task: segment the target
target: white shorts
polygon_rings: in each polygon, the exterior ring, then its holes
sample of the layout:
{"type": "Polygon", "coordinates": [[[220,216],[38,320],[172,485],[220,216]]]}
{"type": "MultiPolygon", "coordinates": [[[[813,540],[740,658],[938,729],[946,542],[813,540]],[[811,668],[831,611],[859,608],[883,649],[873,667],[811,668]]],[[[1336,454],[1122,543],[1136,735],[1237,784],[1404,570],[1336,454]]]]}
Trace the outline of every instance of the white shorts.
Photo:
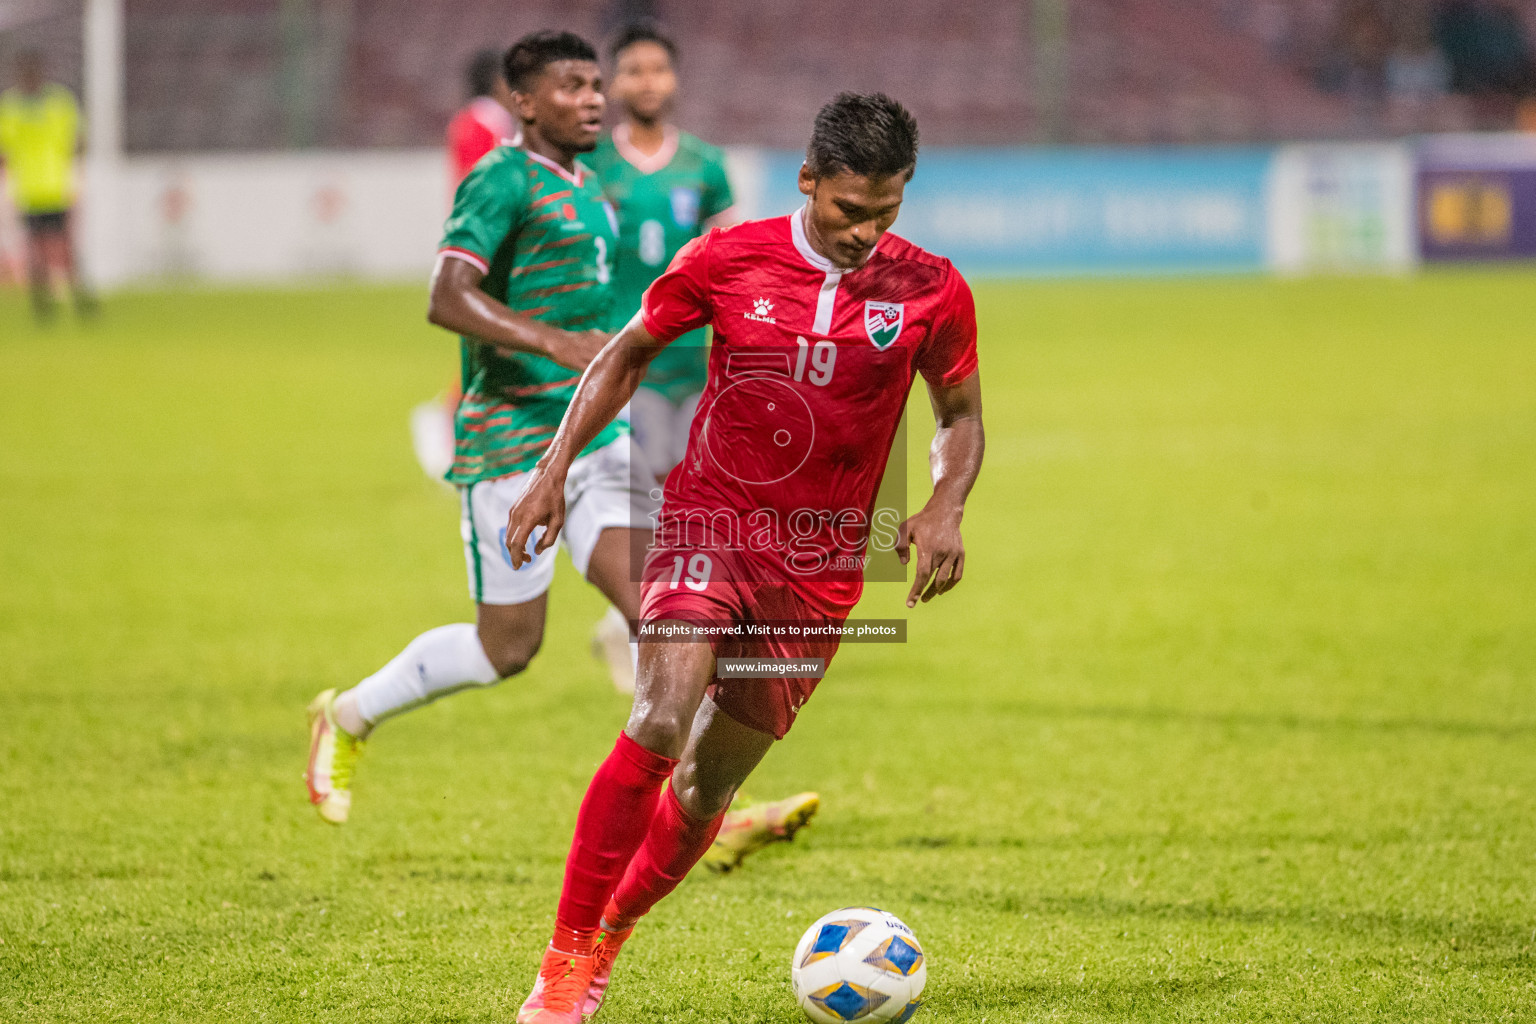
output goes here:
{"type": "MultiPolygon", "coordinates": [[[[527,472],[479,482],[461,490],[461,535],[464,542],[471,595],[477,603],[496,605],[519,604],[536,599],[547,591],[554,576],[556,547],[566,547],[577,570],[585,577],[595,545],[604,529],[613,528],[653,529],[660,504],[653,473],[630,437],[626,436],[573,461],[565,486],[566,516],[558,545],[534,556],[532,561],[514,570],[505,543],[509,511],[528,483],[527,472]]],[[[529,554],[543,531],[536,530],[529,540],[529,554]]]]}
{"type": "Polygon", "coordinates": [[[638,388],[627,409],[635,443],[640,449],[651,467],[658,473],[664,475],[683,460],[692,423],[701,394],[689,395],[676,405],[658,391],[644,386],[638,388]]]}

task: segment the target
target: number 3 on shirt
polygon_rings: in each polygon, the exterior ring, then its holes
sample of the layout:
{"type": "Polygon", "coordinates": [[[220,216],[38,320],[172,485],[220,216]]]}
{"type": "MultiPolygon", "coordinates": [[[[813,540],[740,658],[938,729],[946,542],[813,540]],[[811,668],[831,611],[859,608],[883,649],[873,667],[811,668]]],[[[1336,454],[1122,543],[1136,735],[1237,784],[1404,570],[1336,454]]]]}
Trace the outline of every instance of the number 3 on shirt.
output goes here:
{"type": "Polygon", "coordinates": [[[685,561],[682,555],[674,556],[674,567],[669,589],[676,590],[680,582],[696,592],[703,592],[707,587],[712,569],[711,559],[706,555],[699,553],[686,560],[686,571],[688,578],[684,581],[685,561]]]}
{"type": "Polygon", "coordinates": [[[596,248],[596,279],[599,284],[608,284],[611,280],[611,268],[608,263],[607,256],[608,245],[606,239],[600,236],[594,236],[594,241],[596,248]]]}

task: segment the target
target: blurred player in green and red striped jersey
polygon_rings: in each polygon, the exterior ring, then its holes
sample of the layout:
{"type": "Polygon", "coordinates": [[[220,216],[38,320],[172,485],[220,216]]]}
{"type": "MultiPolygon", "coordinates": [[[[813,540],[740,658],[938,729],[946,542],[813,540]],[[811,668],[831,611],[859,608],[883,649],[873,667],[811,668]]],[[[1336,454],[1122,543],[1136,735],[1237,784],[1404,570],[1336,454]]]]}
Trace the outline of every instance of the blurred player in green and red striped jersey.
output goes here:
{"type": "MultiPolygon", "coordinates": [[[[582,371],[621,321],[612,299],[611,277],[617,222],[593,175],[576,158],[596,146],[605,102],[595,50],[571,33],[544,32],[523,38],[506,53],[504,70],[523,129],[523,146],[500,145],[479,160],[457,190],[433,277],[429,319],[461,336],[462,396],[454,418],[455,452],[447,478],[461,494],[461,529],[477,622],[441,626],[418,637],[382,669],[345,692],[323,691],[311,705],[310,798],[325,820],[341,824],[350,812],[352,774],[367,733],[388,717],[466,687],[489,685],[521,671],[541,644],[553,558],[515,570],[502,542],[508,511],[530,468],[552,439],[582,371]]],[[[638,589],[629,555],[648,543],[654,476],[639,466],[632,485],[627,424],[615,423],[578,458],[582,483],[571,499],[576,527],[566,533],[574,565],[632,620],[638,615],[638,589]]]]}
{"type": "MultiPolygon", "coordinates": [[[[475,54],[466,68],[466,102],[451,119],[446,132],[446,148],[450,179],[455,190],[480,159],[502,144],[516,146],[521,143],[521,129],[511,112],[511,92],[502,71],[502,53],[495,50],[484,50],[475,54]]],[[[424,471],[434,480],[442,480],[452,464],[454,453],[453,416],[461,396],[458,382],[454,381],[444,394],[416,406],[411,412],[410,425],[414,452],[424,471]]]]}

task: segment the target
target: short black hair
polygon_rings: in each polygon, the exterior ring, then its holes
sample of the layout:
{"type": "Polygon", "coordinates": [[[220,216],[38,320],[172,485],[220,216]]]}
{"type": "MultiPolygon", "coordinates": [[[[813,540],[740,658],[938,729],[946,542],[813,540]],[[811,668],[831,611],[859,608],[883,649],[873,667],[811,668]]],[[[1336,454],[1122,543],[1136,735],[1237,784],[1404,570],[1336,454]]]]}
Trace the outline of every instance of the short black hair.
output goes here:
{"type": "Polygon", "coordinates": [[[655,19],[643,18],[626,23],[613,36],[608,47],[609,62],[616,62],[620,54],[631,45],[642,42],[654,43],[664,48],[673,64],[677,63],[678,53],[676,43],[655,19]]]}
{"type": "Polygon", "coordinates": [[[597,62],[597,52],[585,39],[571,32],[546,30],[530,34],[520,39],[508,49],[503,59],[503,73],[510,87],[518,92],[526,92],[536,78],[548,65],[565,60],[573,60],[597,62]]]}
{"type": "Polygon", "coordinates": [[[903,173],[909,181],[914,171],[919,145],[919,133],[915,118],[899,103],[883,93],[864,94],[844,92],[821,108],[816,117],[806,157],[807,166],[814,177],[820,178],[846,171],[869,177],[882,177],[903,173]]]}
{"type": "Polygon", "coordinates": [[[503,55],[495,50],[488,49],[475,52],[466,68],[466,89],[470,98],[492,95],[497,80],[502,74],[503,55]]]}

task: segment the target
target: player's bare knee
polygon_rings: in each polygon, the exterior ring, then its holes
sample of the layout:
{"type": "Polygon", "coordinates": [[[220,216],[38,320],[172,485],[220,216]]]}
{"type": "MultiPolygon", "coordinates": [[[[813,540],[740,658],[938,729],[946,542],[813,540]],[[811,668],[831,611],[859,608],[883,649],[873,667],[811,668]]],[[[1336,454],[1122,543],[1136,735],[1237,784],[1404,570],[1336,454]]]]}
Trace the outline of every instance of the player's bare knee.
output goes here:
{"type": "Polygon", "coordinates": [[[496,670],[500,679],[507,679],[522,672],[537,653],[540,647],[540,642],[536,640],[528,643],[515,643],[494,654],[488,653],[493,666],[496,670]]]}
{"type": "Polygon", "coordinates": [[[487,658],[502,680],[522,672],[541,648],[542,635],[497,635],[482,628],[479,634],[487,658]]]}
{"type": "Polygon", "coordinates": [[[632,739],[646,749],[667,757],[678,758],[685,749],[692,720],[691,714],[685,714],[679,709],[646,703],[637,699],[625,731],[632,739]]]}

